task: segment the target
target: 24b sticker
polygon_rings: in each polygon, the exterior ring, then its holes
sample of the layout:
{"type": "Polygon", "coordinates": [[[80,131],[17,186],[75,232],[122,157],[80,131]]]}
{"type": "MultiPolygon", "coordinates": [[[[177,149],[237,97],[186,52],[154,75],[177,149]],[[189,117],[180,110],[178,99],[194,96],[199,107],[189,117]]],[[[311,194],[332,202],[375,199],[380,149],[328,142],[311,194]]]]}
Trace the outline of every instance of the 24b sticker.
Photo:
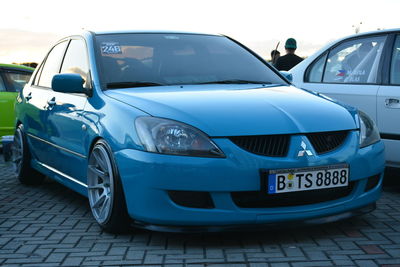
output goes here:
{"type": "Polygon", "coordinates": [[[101,44],[101,50],[102,54],[122,54],[122,50],[120,44],[116,42],[106,42],[101,44]]]}

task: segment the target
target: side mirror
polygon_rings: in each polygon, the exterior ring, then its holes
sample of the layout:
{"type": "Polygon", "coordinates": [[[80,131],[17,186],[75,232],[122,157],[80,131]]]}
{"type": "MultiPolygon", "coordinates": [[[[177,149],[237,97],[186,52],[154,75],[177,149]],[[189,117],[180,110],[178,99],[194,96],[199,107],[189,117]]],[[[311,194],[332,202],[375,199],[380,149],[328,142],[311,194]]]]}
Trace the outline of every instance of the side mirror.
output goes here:
{"type": "Polygon", "coordinates": [[[57,92],[68,93],[86,93],[86,89],[83,87],[84,81],[81,75],[73,73],[67,73],[63,74],[55,74],[52,80],[52,89],[57,92]]]}
{"type": "Polygon", "coordinates": [[[281,75],[283,75],[287,80],[291,82],[293,81],[293,77],[291,73],[287,71],[279,71],[281,75]]]}

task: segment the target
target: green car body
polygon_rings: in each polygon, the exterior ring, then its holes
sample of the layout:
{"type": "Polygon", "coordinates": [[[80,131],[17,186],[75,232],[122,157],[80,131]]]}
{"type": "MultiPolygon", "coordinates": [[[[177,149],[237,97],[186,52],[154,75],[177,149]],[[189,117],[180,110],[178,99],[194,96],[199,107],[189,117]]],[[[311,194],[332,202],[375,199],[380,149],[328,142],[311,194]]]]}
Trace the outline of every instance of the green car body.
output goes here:
{"type": "Polygon", "coordinates": [[[14,135],[15,117],[14,106],[17,94],[29,80],[34,70],[33,68],[18,65],[4,64],[0,64],[0,143],[1,141],[1,137],[7,135],[14,135]]]}

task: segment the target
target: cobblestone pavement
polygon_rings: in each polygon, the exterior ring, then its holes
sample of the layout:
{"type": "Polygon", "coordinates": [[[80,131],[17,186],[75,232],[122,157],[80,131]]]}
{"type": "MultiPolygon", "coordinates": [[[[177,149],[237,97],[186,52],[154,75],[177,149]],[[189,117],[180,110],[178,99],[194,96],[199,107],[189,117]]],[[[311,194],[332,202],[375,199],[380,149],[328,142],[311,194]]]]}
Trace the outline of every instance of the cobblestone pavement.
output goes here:
{"type": "Polygon", "coordinates": [[[161,233],[138,230],[126,235],[112,235],[101,231],[92,218],[86,199],[54,182],[46,181],[42,186],[30,187],[19,184],[13,176],[11,167],[4,163],[0,153],[0,266],[170,266],[238,266],[256,267],[267,266],[389,266],[400,266],[400,187],[395,185],[386,188],[375,212],[367,215],[336,223],[308,228],[261,232],[247,232],[204,234],[183,234],[161,233]]]}

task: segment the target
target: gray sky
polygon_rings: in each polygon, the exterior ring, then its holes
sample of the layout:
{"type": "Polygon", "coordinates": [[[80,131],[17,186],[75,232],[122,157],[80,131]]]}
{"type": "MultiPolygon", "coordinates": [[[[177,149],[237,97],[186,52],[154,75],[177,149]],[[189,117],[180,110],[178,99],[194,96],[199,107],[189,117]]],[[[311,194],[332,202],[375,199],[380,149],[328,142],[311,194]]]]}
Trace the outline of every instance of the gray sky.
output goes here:
{"type": "Polygon", "coordinates": [[[47,0],[2,1],[0,32],[0,62],[5,63],[29,61],[40,61],[51,45],[60,38],[83,29],[139,29],[162,30],[177,30],[226,34],[248,46],[265,58],[269,58],[270,51],[280,42],[280,50],[283,55],[285,39],[294,37],[298,43],[297,55],[308,56],[328,42],[353,33],[361,21],[361,32],[385,28],[399,28],[397,14],[400,9],[400,1],[396,0],[346,0],[327,1],[319,0],[288,0],[282,1],[256,0],[142,0],[100,0],[96,1],[88,0],[51,1],[47,0]]]}

